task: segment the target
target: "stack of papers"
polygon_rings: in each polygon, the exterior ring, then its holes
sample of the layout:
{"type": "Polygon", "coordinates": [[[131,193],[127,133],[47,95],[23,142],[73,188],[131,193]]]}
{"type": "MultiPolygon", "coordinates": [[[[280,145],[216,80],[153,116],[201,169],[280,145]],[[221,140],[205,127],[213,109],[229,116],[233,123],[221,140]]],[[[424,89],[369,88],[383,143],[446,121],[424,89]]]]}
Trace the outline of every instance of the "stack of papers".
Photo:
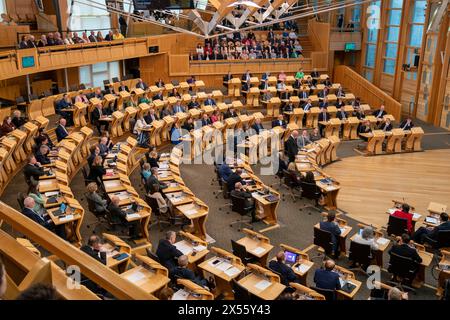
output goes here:
{"type": "MultiPolygon", "coordinates": [[[[58,191],[49,191],[51,192],[46,192],[43,194],[47,197],[57,196],[59,193],[58,191]]],[[[40,182],[41,184],[41,181],[40,182]]]]}
{"type": "Polygon", "coordinates": [[[380,245],[384,245],[388,243],[389,241],[388,239],[384,238],[379,238],[375,241],[380,245]]]}
{"type": "Polygon", "coordinates": [[[131,213],[133,214],[128,214],[127,217],[129,219],[140,218],[140,214],[136,213],[131,213]]]}
{"type": "Polygon", "coordinates": [[[227,275],[227,276],[232,277],[241,272],[240,271],[240,270],[234,266],[230,268],[223,272],[227,275]]]}
{"type": "Polygon", "coordinates": [[[198,246],[194,246],[193,249],[198,252],[200,252],[206,249],[206,247],[202,245],[196,245],[198,246]]]}
{"type": "Polygon", "coordinates": [[[257,255],[262,253],[265,252],[265,249],[261,247],[257,247],[252,250],[250,251],[253,253],[257,255]]]}
{"type": "Polygon", "coordinates": [[[346,227],[339,227],[339,228],[341,232],[341,234],[345,232],[346,231],[346,227]]]}
{"type": "Polygon", "coordinates": [[[67,215],[62,217],[59,219],[59,220],[63,222],[65,221],[69,221],[69,220],[73,219],[73,215],[67,215]]]}
{"type": "Polygon", "coordinates": [[[389,214],[392,214],[396,211],[398,210],[394,208],[390,208],[392,209],[388,209],[389,214]]]}
{"type": "Polygon", "coordinates": [[[426,222],[434,224],[438,224],[438,220],[436,218],[430,217],[426,217],[426,222]]]}
{"type": "Polygon", "coordinates": [[[179,289],[172,297],[172,300],[187,300],[189,296],[189,292],[183,289],[179,289]]]}
{"type": "Polygon", "coordinates": [[[422,215],[418,213],[413,213],[413,219],[418,220],[416,219],[420,219],[422,215]]]}
{"type": "Polygon", "coordinates": [[[298,265],[296,269],[297,269],[297,271],[303,274],[307,272],[310,268],[311,267],[305,264],[301,264],[299,265],[298,265]]]}
{"type": "Polygon", "coordinates": [[[181,241],[174,244],[178,250],[182,252],[185,255],[189,255],[193,250],[191,246],[185,241],[181,241]]]}
{"type": "Polygon", "coordinates": [[[137,271],[126,277],[127,280],[133,283],[135,283],[145,278],[145,274],[139,271],[137,271]]]}
{"type": "Polygon", "coordinates": [[[125,200],[129,198],[131,196],[126,192],[123,193],[115,194],[120,200],[125,200]]]}
{"type": "Polygon", "coordinates": [[[190,216],[188,215],[193,215],[197,213],[197,209],[189,209],[191,210],[186,210],[184,213],[184,214],[190,216]]]}
{"type": "Polygon", "coordinates": [[[264,280],[263,280],[259,281],[259,282],[255,284],[255,288],[256,288],[262,291],[263,290],[264,290],[269,287],[272,283],[270,281],[264,280]]]}

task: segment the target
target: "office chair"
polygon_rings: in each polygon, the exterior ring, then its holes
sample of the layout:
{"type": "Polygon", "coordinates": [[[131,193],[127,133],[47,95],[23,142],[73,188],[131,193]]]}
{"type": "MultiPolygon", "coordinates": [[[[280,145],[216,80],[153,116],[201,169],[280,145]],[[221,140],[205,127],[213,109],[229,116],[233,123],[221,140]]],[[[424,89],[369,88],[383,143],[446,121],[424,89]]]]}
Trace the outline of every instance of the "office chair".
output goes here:
{"type": "Polygon", "coordinates": [[[110,84],[110,81],[108,80],[103,80],[103,82],[105,90],[107,90],[107,88],[110,84]]]}
{"type": "Polygon", "coordinates": [[[253,263],[257,261],[256,257],[250,256],[245,248],[246,247],[231,239],[232,249],[232,254],[240,258],[245,265],[248,263],[253,263]]]}
{"type": "Polygon", "coordinates": [[[397,217],[390,215],[389,214],[389,218],[387,228],[387,234],[390,236],[394,235],[395,236],[400,236],[405,233],[409,234],[407,227],[407,219],[397,217]]]}
{"type": "Polygon", "coordinates": [[[184,218],[180,217],[173,216],[168,207],[166,212],[161,212],[161,208],[160,208],[156,199],[151,197],[150,196],[146,194],[144,199],[149,206],[151,207],[152,211],[153,212],[156,219],[156,221],[150,225],[150,227],[157,224],[161,232],[163,229],[161,226],[161,224],[171,225],[175,226],[179,225],[183,225],[183,219],[184,218]]]}
{"type": "MultiPolygon", "coordinates": [[[[124,227],[121,222],[114,222],[112,218],[112,216],[109,210],[107,209],[105,212],[106,219],[108,224],[111,228],[111,230],[116,231],[118,226],[121,227],[122,227],[120,231],[123,235],[124,231],[124,227]]],[[[121,237],[123,237],[122,234],[121,237]]]]}
{"type": "Polygon", "coordinates": [[[146,250],[147,256],[154,260],[155,261],[159,263],[160,263],[160,261],[159,257],[155,254],[151,252],[151,248],[147,247],[146,250]]]}
{"type": "Polygon", "coordinates": [[[411,286],[413,280],[414,280],[416,273],[418,269],[418,264],[410,258],[398,255],[394,253],[390,253],[390,258],[389,263],[388,270],[393,276],[393,280],[387,282],[399,287],[402,291],[406,291],[404,289],[415,292],[415,291],[411,286]]]}
{"type": "Polygon", "coordinates": [[[247,201],[245,198],[239,197],[232,195],[231,196],[231,201],[232,205],[231,210],[240,214],[241,218],[238,220],[234,221],[230,223],[230,227],[231,227],[235,224],[239,224],[238,231],[242,230],[242,226],[246,226],[250,228],[251,229],[253,229],[253,226],[251,225],[251,221],[246,221],[244,220],[244,216],[248,215],[250,213],[255,209],[254,205],[250,205],[246,203],[247,201]]]}
{"type": "Polygon", "coordinates": [[[352,268],[349,270],[360,271],[366,275],[368,275],[366,271],[367,267],[371,264],[372,259],[372,255],[371,246],[367,244],[361,244],[351,240],[349,251],[349,260],[353,262],[354,265],[358,264],[359,266],[355,268],[352,268]]]}
{"type": "Polygon", "coordinates": [[[21,192],[19,192],[17,196],[17,200],[19,204],[20,210],[23,211],[24,207],[24,201],[27,196],[25,193],[21,192]]]}
{"type": "Polygon", "coordinates": [[[309,208],[319,211],[317,212],[321,212],[321,211],[318,207],[318,202],[321,196],[321,194],[320,190],[314,182],[314,184],[301,181],[300,183],[300,187],[302,191],[301,196],[301,198],[306,197],[304,198],[310,199],[315,201],[315,205],[305,205],[299,208],[300,211],[303,211],[305,209],[309,208]]]}
{"type": "Polygon", "coordinates": [[[219,171],[217,166],[215,166],[214,169],[216,176],[216,178],[213,178],[211,182],[211,185],[214,185],[214,182],[217,181],[219,185],[220,188],[218,190],[214,191],[213,190],[213,195],[214,193],[216,199],[218,199],[218,197],[222,192],[223,194],[223,182],[221,177],[220,176],[219,171]]]}
{"type": "Polygon", "coordinates": [[[296,198],[300,198],[302,197],[301,192],[300,185],[298,181],[297,176],[295,172],[291,172],[287,170],[283,170],[283,178],[284,182],[280,185],[286,187],[289,191],[289,193],[292,198],[294,203],[296,202],[296,198]],[[298,193],[297,194],[293,191],[297,191],[298,193]]]}
{"type": "Polygon", "coordinates": [[[284,175],[283,170],[279,170],[275,175],[274,178],[278,181],[270,186],[278,191],[281,186],[282,186],[282,180],[284,175]]]}
{"type": "Polygon", "coordinates": [[[328,256],[330,256],[333,252],[333,247],[332,234],[329,232],[316,227],[314,227],[314,236],[313,243],[317,246],[319,247],[319,254],[311,259],[319,258],[320,257],[324,259],[328,256]]]}
{"type": "Polygon", "coordinates": [[[96,220],[97,221],[91,224],[87,224],[86,226],[89,230],[93,225],[93,229],[92,233],[96,234],[95,233],[95,230],[96,226],[101,224],[105,222],[108,223],[105,212],[99,212],[96,210],[95,203],[89,196],[89,192],[85,192],[84,195],[87,201],[88,205],[88,210],[95,216],[96,220]]]}
{"type": "Polygon", "coordinates": [[[82,167],[81,169],[84,180],[85,187],[86,186],[90,183],[95,182],[96,184],[97,182],[98,181],[94,180],[88,178],[88,174],[86,168],[87,167],[82,167]]]}
{"type": "Polygon", "coordinates": [[[231,283],[232,291],[234,296],[234,300],[239,300],[237,301],[246,300],[251,300],[250,294],[247,289],[246,289],[239,284],[236,280],[237,279],[232,279],[231,283]]]}
{"type": "Polygon", "coordinates": [[[335,292],[335,290],[316,288],[318,287],[309,287],[313,290],[314,290],[320,294],[322,294],[328,302],[329,301],[333,301],[337,300],[336,290],[335,292]]]}
{"type": "Polygon", "coordinates": [[[437,234],[437,239],[435,240],[431,238],[427,235],[425,237],[425,243],[431,245],[432,248],[435,249],[447,248],[450,247],[450,230],[439,230],[437,234]]]}

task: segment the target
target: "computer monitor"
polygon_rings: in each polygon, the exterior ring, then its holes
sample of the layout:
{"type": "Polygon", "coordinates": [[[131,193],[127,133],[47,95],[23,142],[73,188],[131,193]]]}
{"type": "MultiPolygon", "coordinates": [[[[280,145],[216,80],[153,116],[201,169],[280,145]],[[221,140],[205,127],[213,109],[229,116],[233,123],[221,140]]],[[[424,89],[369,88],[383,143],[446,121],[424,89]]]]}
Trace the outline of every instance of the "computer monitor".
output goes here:
{"type": "Polygon", "coordinates": [[[298,254],[294,253],[295,252],[287,251],[287,249],[284,253],[285,255],[285,259],[286,263],[291,264],[295,264],[297,261],[298,254]]]}
{"type": "Polygon", "coordinates": [[[22,57],[22,66],[23,68],[27,68],[34,67],[35,65],[35,61],[34,56],[24,56],[26,57],[22,57]]]}
{"type": "Polygon", "coordinates": [[[356,43],[352,42],[348,43],[345,43],[345,52],[353,51],[356,50],[356,43]]]}

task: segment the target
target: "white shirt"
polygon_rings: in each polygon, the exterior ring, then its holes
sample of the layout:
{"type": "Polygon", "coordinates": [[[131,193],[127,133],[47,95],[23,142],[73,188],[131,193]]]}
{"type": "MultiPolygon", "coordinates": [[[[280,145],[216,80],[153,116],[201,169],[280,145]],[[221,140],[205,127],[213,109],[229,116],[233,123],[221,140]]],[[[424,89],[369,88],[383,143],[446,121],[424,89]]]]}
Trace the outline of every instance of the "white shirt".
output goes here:
{"type": "Polygon", "coordinates": [[[372,250],[376,250],[378,249],[378,245],[375,240],[376,239],[363,239],[361,235],[357,234],[353,240],[353,241],[357,243],[362,244],[370,245],[372,250]]]}
{"type": "Polygon", "coordinates": [[[134,127],[133,132],[135,134],[136,134],[140,133],[141,129],[146,126],[147,126],[147,124],[145,120],[143,119],[137,119],[137,120],[134,127]]]}

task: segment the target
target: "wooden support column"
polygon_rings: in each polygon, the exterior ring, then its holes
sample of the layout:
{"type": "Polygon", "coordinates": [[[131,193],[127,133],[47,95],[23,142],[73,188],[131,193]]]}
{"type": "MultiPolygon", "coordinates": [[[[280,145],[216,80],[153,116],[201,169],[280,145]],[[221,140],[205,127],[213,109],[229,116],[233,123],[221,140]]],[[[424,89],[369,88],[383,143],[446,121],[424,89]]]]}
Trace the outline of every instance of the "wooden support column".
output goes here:
{"type": "Polygon", "coordinates": [[[381,77],[383,70],[383,57],[385,56],[386,42],[385,44],[386,25],[389,17],[388,16],[390,4],[390,0],[381,0],[380,17],[380,28],[378,34],[377,42],[378,42],[376,53],[375,65],[373,78],[373,82],[376,86],[380,87],[381,77]]]}

